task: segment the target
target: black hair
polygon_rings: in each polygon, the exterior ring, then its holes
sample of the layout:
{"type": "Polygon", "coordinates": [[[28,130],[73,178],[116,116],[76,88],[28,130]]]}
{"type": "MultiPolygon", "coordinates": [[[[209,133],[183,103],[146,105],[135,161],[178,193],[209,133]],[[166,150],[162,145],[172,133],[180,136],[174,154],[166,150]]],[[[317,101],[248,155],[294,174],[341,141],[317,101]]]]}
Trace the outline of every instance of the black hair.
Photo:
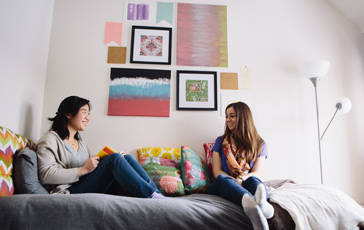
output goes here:
{"type": "MultiPolygon", "coordinates": [[[[68,121],[67,115],[71,115],[71,117],[75,116],[79,111],[80,108],[86,105],[88,105],[91,110],[90,102],[89,100],[75,96],[69,96],[62,101],[56,113],[56,116],[52,118],[48,118],[48,120],[52,122],[52,124],[50,128],[51,131],[55,131],[59,135],[62,140],[69,137],[69,131],[67,127],[68,121]]],[[[81,138],[77,131],[74,137],[76,140],[80,140],[81,138]]]]}

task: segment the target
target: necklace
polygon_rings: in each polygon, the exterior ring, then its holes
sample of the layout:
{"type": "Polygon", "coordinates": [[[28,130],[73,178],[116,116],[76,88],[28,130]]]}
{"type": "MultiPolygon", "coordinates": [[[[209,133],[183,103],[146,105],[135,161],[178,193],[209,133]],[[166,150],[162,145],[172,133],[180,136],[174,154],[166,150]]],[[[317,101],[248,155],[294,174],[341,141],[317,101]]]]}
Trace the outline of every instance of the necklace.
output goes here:
{"type": "Polygon", "coordinates": [[[73,144],[68,138],[67,141],[69,144],[74,146],[78,144],[78,141],[74,139],[73,144]]]}

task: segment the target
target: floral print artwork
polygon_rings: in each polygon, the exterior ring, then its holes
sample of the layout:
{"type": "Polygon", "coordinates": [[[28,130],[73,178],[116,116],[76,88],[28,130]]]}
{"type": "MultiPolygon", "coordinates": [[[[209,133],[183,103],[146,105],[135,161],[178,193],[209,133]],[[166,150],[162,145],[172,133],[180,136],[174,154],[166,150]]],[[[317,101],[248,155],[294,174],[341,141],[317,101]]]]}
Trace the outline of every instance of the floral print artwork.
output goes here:
{"type": "Polygon", "coordinates": [[[140,46],[140,56],[152,56],[154,57],[163,56],[163,52],[162,54],[163,48],[163,36],[149,35],[141,35],[140,46]]]}
{"type": "Polygon", "coordinates": [[[189,102],[208,102],[208,81],[206,80],[186,80],[186,101],[189,102]]]}

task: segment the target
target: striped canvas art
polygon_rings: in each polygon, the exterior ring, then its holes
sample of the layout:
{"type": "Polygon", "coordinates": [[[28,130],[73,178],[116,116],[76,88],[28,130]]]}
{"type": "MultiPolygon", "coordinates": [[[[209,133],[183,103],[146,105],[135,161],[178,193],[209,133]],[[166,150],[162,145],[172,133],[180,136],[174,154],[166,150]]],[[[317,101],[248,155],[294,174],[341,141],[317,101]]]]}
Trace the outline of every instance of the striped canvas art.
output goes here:
{"type": "Polygon", "coordinates": [[[125,116],[148,116],[169,117],[170,101],[170,71],[168,70],[129,69],[124,68],[111,68],[109,94],[108,115],[125,116]]]}

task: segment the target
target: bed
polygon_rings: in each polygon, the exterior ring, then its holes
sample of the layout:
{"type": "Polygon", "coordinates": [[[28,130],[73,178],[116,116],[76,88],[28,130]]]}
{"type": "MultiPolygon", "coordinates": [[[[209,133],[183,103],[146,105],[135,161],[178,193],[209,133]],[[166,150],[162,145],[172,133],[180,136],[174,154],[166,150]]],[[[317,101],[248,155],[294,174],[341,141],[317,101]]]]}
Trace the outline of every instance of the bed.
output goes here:
{"type": "MultiPolygon", "coordinates": [[[[33,145],[31,141],[12,132],[0,126],[0,229],[149,229],[253,229],[250,220],[245,214],[243,208],[232,203],[220,197],[206,194],[210,179],[208,164],[189,149],[181,147],[180,152],[181,160],[166,159],[161,156],[170,157],[179,151],[168,148],[169,156],[166,151],[153,148],[147,148],[138,152],[138,160],[163,193],[167,193],[172,197],[167,199],[144,199],[127,196],[100,194],[49,194],[40,184],[38,179],[36,154],[32,149],[33,145]],[[164,187],[161,182],[163,177],[176,180],[174,186],[164,187]]],[[[302,229],[359,229],[359,225],[364,221],[364,209],[348,196],[337,189],[324,185],[307,185],[297,184],[290,180],[271,180],[265,181],[270,197],[270,202],[275,210],[274,217],[268,220],[269,228],[273,230],[302,229]]]]}

